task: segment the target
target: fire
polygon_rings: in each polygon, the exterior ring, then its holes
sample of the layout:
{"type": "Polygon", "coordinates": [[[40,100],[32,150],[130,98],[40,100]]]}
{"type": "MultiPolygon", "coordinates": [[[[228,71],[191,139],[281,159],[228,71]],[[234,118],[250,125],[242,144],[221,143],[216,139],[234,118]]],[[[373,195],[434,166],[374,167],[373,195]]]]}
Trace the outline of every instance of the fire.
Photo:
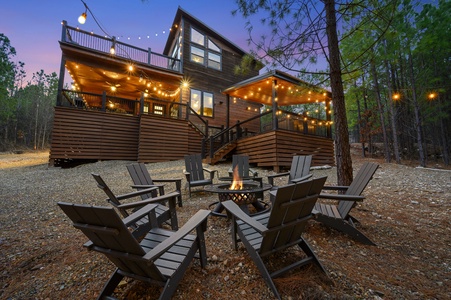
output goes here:
{"type": "Polygon", "coordinates": [[[242,190],[243,188],[243,182],[240,176],[239,177],[238,166],[237,164],[233,170],[233,181],[230,187],[230,190],[242,190]]]}

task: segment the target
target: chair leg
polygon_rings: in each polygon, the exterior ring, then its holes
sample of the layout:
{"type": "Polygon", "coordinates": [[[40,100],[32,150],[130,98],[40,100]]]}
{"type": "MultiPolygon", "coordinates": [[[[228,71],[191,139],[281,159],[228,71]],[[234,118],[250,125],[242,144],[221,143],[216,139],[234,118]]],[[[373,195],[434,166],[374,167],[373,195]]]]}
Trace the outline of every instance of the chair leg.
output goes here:
{"type": "Polygon", "coordinates": [[[304,252],[307,256],[312,258],[313,260],[326,275],[328,274],[326,270],[319,260],[315,253],[314,252],[311,248],[309,244],[303,239],[302,240],[298,245],[304,252]]]}
{"type": "Polygon", "coordinates": [[[279,293],[272,279],[270,274],[267,269],[262,259],[259,255],[245,238],[245,237],[241,235],[241,231],[240,234],[240,238],[247,250],[247,251],[252,259],[256,265],[266,283],[273,293],[276,298],[280,300],[281,298],[279,293]]]}
{"type": "Polygon", "coordinates": [[[352,238],[358,241],[368,245],[377,245],[373,242],[361,232],[356,228],[349,223],[344,220],[340,219],[335,219],[331,218],[321,215],[317,214],[319,215],[316,215],[316,220],[321,222],[328,226],[344,233],[348,235],[352,238]]]}
{"type": "Polygon", "coordinates": [[[115,289],[119,283],[120,283],[124,276],[118,273],[118,269],[116,269],[113,273],[110,278],[105,285],[103,289],[97,299],[99,300],[104,298],[105,297],[112,295],[115,289]]]}

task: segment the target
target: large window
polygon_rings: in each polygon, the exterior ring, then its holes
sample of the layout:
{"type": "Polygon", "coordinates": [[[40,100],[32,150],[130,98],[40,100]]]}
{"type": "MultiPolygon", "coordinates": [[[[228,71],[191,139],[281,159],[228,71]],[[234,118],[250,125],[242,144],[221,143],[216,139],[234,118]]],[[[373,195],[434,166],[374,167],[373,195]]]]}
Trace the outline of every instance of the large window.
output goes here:
{"type": "Polygon", "coordinates": [[[193,110],[200,115],[209,117],[213,117],[214,103],[214,99],[213,94],[208,92],[204,92],[197,90],[191,89],[191,91],[190,104],[193,110]]]}
{"type": "Polygon", "coordinates": [[[222,60],[222,56],[221,49],[209,38],[195,29],[191,27],[191,44],[190,48],[191,54],[191,61],[198,63],[217,70],[221,70],[222,60]]]}

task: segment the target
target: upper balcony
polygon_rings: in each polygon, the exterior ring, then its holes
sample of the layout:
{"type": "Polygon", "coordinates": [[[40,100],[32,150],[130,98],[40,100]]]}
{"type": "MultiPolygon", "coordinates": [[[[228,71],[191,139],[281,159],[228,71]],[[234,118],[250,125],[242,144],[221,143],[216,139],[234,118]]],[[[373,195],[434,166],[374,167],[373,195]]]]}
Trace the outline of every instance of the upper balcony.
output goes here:
{"type": "Polygon", "coordinates": [[[89,50],[123,59],[129,61],[178,73],[182,74],[181,60],[153,52],[148,48],[147,50],[124,43],[121,42],[114,37],[110,38],[105,36],[101,36],[93,33],[81,30],[79,28],[68,26],[66,21],[61,22],[63,26],[61,42],[69,44],[76,47],[88,48],[89,50]]]}

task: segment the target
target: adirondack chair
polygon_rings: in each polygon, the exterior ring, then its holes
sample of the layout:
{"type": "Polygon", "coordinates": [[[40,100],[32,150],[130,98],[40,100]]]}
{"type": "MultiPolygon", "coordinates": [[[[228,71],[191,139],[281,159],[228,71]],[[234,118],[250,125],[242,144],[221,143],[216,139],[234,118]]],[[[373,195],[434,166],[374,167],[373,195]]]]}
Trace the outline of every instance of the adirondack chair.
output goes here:
{"type": "MultiPolygon", "coordinates": [[[[127,169],[134,184],[132,187],[139,189],[148,188],[154,186],[158,187],[158,194],[156,190],[155,190],[148,194],[141,195],[142,200],[145,200],[149,198],[157,197],[159,192],[159,195],[164,195],[165,191],[164,188],[164,184],[157,184],[160,183],[175,183],[175,191],[181,192],[181,184],[181,179],[152,179],[145,164],[143,163],[135,163],[130,165],[127,165],[127,169]]],[[[180,194],[177,200],[179,207],[182,207],[182,197],[181,193],[180,194]]]]}
{"type": "MultiPolygon", "coordinates": [[[[232,200],[222,202],[232,220],[232,237],[233,247],[237,250],[238,235],[239,239],[244,245],[260,272],[263,278],[274,294],[279,299],[281,299],[272,279],[278,277],[291,270],[309,263],[314,263],[325,273],[327,273],[308,243],[303,239],[302,234],[308,221],[312,216],[312,210],[315,204],[319,194],[326,180],[326,177],[305,181],[280,187],[277,191],[275,200],[270,212],[252,217],[244,213],[232,200]],[[262,259],[272,254],[276,254],[280,251],[296,245],[303,251],[306,256],[287,266],[270,273],[262,259]]],[[[277,259],[277,254],[270,259],[277,259]]]]}
{"type": "Polygon", "coordinates": [[[232,177],[234,173],[235,168],[237,168],[237,173],[240,177],[244,179],[249,178],[256,177],[258,176],[258,172],[249,167],[249,156],[245,155],[233,155],[232,158],[232,167],[228,170],[229,176],[230,177],[232,177]]]}
{"type": "Polygon", "coordinates": [[[274,186],[274,179],[279,177],[288,176],[288,180],[287,184],[294,183],[308,179],[312,177],[312,174],[309,174],[312,160],[312,155],[308,155],[306,156],[293,156],[290,171],[267,176],[268,178],[268,183],[274,186]]]}
{"type": "Polygon", "coordinates": [[[214,175],[219,171],[215,170],[211,170],[203,167],[201,154],[193,154],[184,156],[185,162],[185,167],[184,174],[186,178],[190,196],[191,198],[191,187],[195,187],[208,185],[213,183],[214,175]],[[205,178],[204,173],[205,172],[209,173],[209,178],[205,178]]]}
{"type": "MultiPolygon", "coordinates": [[[[170,220],[171,229],[178,230],[178,223],[176,211],[176,200],[179,196],[181,192],[173,192],[160,196],[128,203],[121,203],[121,201],[141,196],[150,193],[159,188],[155,187],[140,190],[122,195],[115,195],[100,175],[92,173],[91,174],[96,181],[99,188],[103,190],[108,197],[106,200],[118,210],[123,217],[128,217],[131,211],[137,210],[146,205],[152,203],[157,204],[155,211],[156,213],[156,224],[160,226],[170,220]],[[161,204],[167,202],[168,206],[161,204]]],[[[145,220],[138,220],[131,226],[134,230],[133,232],[136,237],[141,236],[148,231],[151,225],[145,220]]]]}
{"type": "Polygon", "coordinates": [[[207,262],[204,234],[207,224],[207,218],[210,212],[206,210],[200,210],[186,222],[184,226],[177,231],[168,230],[156,227],[152,227],[140,243],[126,227],[144,217],[151,219],[155,217],[156,204],[149,204],[122,220],[115,210],[111,207],[104,207],[58,202],[59,206],[72,221],[74,227],[80,230],[91,240],[83,245],[90,250],[97,251],[104,254],[117,268],[111,276],[100,293],[97,299],[109,299],[117,286],[125,276],[164,287],[159,299],[170,299],[176,290],[178,285],[190,263],[197,254],[200,259],[201,267],[205,267],[207,262]],[[189,234],[195,230],[196,234],[189,234]]]}
{"type": "Polygon", "coordinates": [[[366,162],[362,166],[349,186],[325,186],[323,190],[334,190],[345,191],[345,194],[320,194],[319,198],[326,199],[338,200],[338,204],[325,204],[318,202],[312,210],[316,220],[330,227],[347,234],[353,238],[365,244],[371,245],[375,245],[372,241],[356,228],[355,223],[360,222],[349,214],[350,212],[357,203],[357,201],[363,201],[364,197],[361,194],[369,182],[379,166],[378,164],[366,162]]]}

